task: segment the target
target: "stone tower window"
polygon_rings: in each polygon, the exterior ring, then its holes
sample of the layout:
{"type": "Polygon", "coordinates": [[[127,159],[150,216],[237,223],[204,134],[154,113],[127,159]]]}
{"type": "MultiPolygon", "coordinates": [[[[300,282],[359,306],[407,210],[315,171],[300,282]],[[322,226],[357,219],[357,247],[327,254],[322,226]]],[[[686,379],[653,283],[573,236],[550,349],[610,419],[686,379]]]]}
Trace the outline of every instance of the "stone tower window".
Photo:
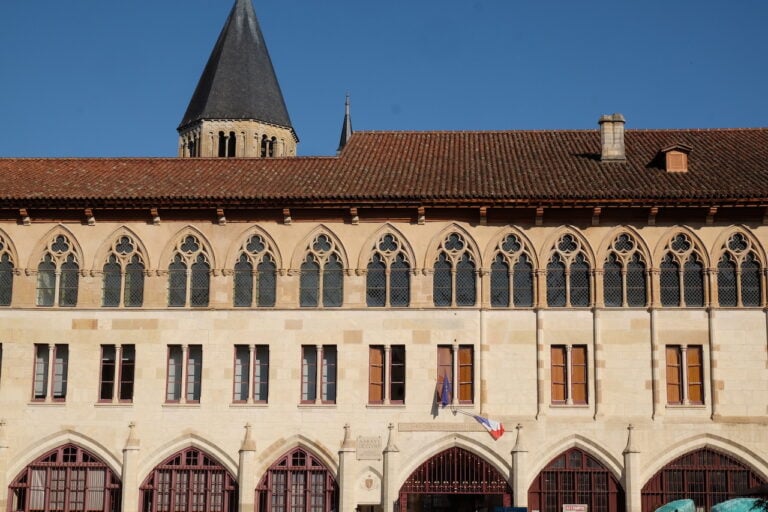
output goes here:
{"type": "Polygon", "coordinates": [[[58,234],[49,244],[38,266],[37,291],[37,306],[52,306],[56,304],[61,307],[73,307],[77,305],[79,278],[79,263],[72,244],[66,236],[58,234]]]}

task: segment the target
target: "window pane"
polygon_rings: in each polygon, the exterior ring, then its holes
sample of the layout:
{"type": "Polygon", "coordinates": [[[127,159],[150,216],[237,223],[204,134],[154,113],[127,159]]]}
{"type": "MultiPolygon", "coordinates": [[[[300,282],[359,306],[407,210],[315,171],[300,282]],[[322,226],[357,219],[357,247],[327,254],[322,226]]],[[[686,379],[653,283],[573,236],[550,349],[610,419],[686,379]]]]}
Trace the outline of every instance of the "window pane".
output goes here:
{"type": "Polygon", "coordinates": [[[451,265],[447,260],[445,253],[441,253],[434,265],[433,284],[433,297],[434,305],[438,307],[446,307],[452,305],[452,288],[451,265]]]}
{"type": "Polygon", "coordinates": [[[335,346],[324,346],[323,349],[322,386],[322,391],[321,400],[324,402],[336,402],[337,368],[337,354],[335,346]]]}
{"type": "Polygon", "coordinates": [[[572,264],[570,270],[570,292],[571,306],[578,307],[585,307],[590,305],[590,269],[588,264],[584,259],[583,255],[579,255],[572,264]]]}
{"type": "Polygon", "coordinates": [[[113,400],[114,395],[114,391],[116,371],[116,351],[114,345],[102,345],[101,349],[102,353],[101,364],[101,378],[99,396],[100,400],[107,401],[113,400]]]}
{"type": "Polygon", "coordinates": [[[623,303],[622,269],[621,264],[617,261],[616,256],[612,254],[609,259],[604,265],[604,272],[603,276],[604,288],[604,299],[606,307],[621,307],[623,303]]]}
{"type": "Polygon", "coordinates": [[[410,299],[410,266],[400,253],[391,264],[390,273],[390,305],[394,307],[405,307],[409,305],[410,299]]]}
{"type": "Polygon", "coordinates": [[[254,401],[264,403],[268,402],[269,388],[269,346],[265,345],[257,345],[255,348],[254,373],[254,401]]]}
{"type": "Polygon", "coordinates": [[[328,307],[341,307],[343,299],[343,270],[342,265],[337,255],[331,255],[323,270],[323,306],[328,307]]]}
{"type": "Polygon", "coordinates": [[[403,403],[405,399],[405,373],[406,369],[405,362],[405,346],[391,346],[390,377],[391,375],[390,396],[390,403],[403,403]]]}
{"type": "Polygon", "coordinates": [[[190,290],[191,298],[190,305],[193,307],[207,307],[209,303],[210,269],[208,264],[202,256],[198,256],[197,261],[191,265],[191,277],[190,290]]]}
{"type": "Polygon", "coordinates": [[[172,307],[182,307],[186,306],[186,284],[187,280],[186,271],[186,265],[180,261],[180,257],[178,255],[174,262],[169,265],[169,273],[168,277],[169,287],[168,305],[172,307]]]}
{"type": "Polygon", "coordinates": [[[491,307],[508,307],[510,303],[509,276],[509,266],[504,257],[500,253],[491,265],[490,283],[491,303],[491,307]]]}
{"type": "Polygon", "coordinates": [[[684,293],[685,305],[688,307],[702,307],[704,303],[703,265],[692,255],[684,265],[684,293]]]}
{"type": "Polygon", "coordinates": [[[34,399],[44,399],[47,395],[48,382],[49,348],[47,345],[39,344],[35,346],[34,389],[34,399]]]}
{"type": "Polygon", "coordinates": [[[134,389],[135,361],[135,349],[134,345],[123,345],[121,352],[120,385],[119,396],[119,400],[124,401],[132,401],[133,397],[134,389]]]}
{"type": "Polygon", "coordinates": [[[59,299],[59,306],[66,307],[72,307],[76,306],[78,298],[79,272],[79,266],[74,260],[73,256],[70,255],[65,263],[63,263],[61,269],[59,299]]]}
{"type": "Polygon", "coordinates": [[[182,359],[182,346],[174,345],[168,347],[168,367],[167,384],[166,401],[177,401],[181,399],[182,359]]]}
{"type": "Polygon", "coordinates": [[[248,385],[250,377],[250,354],[249,347],[245,345],[236,345],[235,350],[234,375],[234,388],[233,401],[238,402],[245,402],[248,398],[248,385]]]}
{"type": "Polygon", "coordinates": [[[258,298],[257,303],[259,307],[274,307],[276,303],[276,281],[277,271],[275,263],[267,255],[264,260],[257,266],[258,276],[258,298]]]}
{"type": "Polygon", "coordinates": [[[253,302],[253,283],[252,266],[244,254],[235,265],[234,270],[234,287],[233,294],[235,307],[250,307],[253,302]]]}
{"type": "Polygon", "coordinates": [[[315,346],[304,346],[302,349],[302,390],[301,401],[316,401],[317,363],[317,351],[315,346]]]}
{"type": "Polygon", "coordinates": [[[742,263],[741,270],[741,293],[743,306],[752,307],[756,307],[760,306],[761,300],[761,288],[760,265],[756,259],[754,254],[750,253],[742,263]]]}
{"type": "Polygon", "coordinates": [[[319,303],[319,266],[312,256],[308,256],[306,261],[301,265],[300,288],[300,307],[317,307],[319,303]]]}
{"type": "Polygon", "coordinates": [[[471,306],[475,304],[476,300],[476,283],[475,266],[467,253],[464,253],[458,262],[456,267],[456,305],[461,306],[471,306]]]}
{"type": "Polygon", "coordinates": [[[127,307],[141,307],[143,303],[144,281],[144,265],[135,255],[132,261],[126,267],[125,278],[124,305],[127,307]]]}
{"type": "Polygon", "coordinates": [[[676,307],[680,306],[680,291],[679,268],[676,262],[672,260],[671,256],[667,256],[660,264],[660,293],[662,306],[671,307],[676,307]]]}
{"type": "Polygon", "coordinates": [[[726,253],[718,263],[718,272],[717,276],[718,286],[718,295],[719,305],[723,307],[735,307],[737,304],[736,279],[736,264],[726,253]]]}
{"type": "Polygon", "coordinates": [[[631,307],[641,307],[646,306],[647,302],[645,266],[636,253],[628,264],[627,269],[626,281],[627,287],[627,304],[631,307]]]}
{"type": "Polygon", "coordinates": [[[682,393],[681,384],[682,380],[680,358],[680,348],[675,346],[670,346],[666,348],[666,371],[667,393],[667,404],[682,404],[682,393]]]}
{"type": "Polygon", "coordinates": [[[562,307],[566,306],[566,293],[565,266],[558,256],[554,256],[552,260],[548,263],[546,280],[547,288],[547,302],[549,307],[562,307]]]}
{"type": "Polygon", "coordinates": [[[0,306],[8,306],[11,304],[13,281],[13,265],[8,254],[4,253],[0,259],[0,306]]]}
{"type": "Polygon", "coordinates": [[[37,290],[37,306],[53,306],[54,302],[55,284],[56,279],[55,272],[55,266],[50,260],[50,255],[46,255],[45,260],[38,265],[37,290]]]}
{"type": "Polygon", "coordinates": [[[202,365],[202,347],[199,345],[189,345],[188,350],[186,393],[186,401],[199,402],[201,395],[202,365]]]}
{"type": "Polygon", "coordinates": [[[367,306],[372,307],[384,307],[386,304],[386,267],[380,256],[377,253],[368,264],[366,278],[366,298],[367,306]]]}
{"type": "Polygon", "coordinates": [[[115,256],[111,256],[110,261],[103,266],[103,283],[102,306],[107,307],[116,307],[120,305],[120,299],[122,279],[122,270],[120,266],[116,261],[115,256]]]}
{"type": "Polygon", "coordinates": [[[67,393],[68,375],[68,345],[58,345],[57,343],[55,350],[55,360],[53,382],[53,390],[52,395],[54,399],[64,399],[67,393]]]}
{"type": "Polygon", "coordinates": [[[513,298],[515,307],[532,307],[534,302],[533,293],[533,266],[529,261],[527,256],[523,254],[515,264],[513,268],[513,298]]]}

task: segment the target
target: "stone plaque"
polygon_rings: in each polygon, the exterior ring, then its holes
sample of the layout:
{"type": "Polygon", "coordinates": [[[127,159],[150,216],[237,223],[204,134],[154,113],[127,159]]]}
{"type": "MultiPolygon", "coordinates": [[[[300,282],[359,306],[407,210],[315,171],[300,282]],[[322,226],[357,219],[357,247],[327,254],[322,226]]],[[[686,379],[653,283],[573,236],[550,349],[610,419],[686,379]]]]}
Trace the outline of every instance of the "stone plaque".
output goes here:
{"type": "Polygon", "coordinates": [[[381,460],[382,454],[382,442],[381,437],[377,436],[368,437],[362,436],[358,436],[356,450],[357,456],[357,460],[381,460]]]}

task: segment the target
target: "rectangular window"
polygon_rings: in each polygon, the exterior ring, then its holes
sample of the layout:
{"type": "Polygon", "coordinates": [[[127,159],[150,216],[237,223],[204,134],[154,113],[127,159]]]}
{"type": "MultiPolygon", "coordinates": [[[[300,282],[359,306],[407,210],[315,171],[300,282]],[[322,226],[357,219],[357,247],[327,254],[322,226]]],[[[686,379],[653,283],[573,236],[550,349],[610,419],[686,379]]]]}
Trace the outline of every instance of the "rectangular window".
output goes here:
{"type": "Polygon", "coordinates": [[[405,347],[401,345],[391,346],[392,347],[376,346],[369,347],[369,404],[404,404],[405,392],[405,347]]]}
{"type": "Polygon", "coordinates": [[[472,404],[474,400],[474,347],[470,345],[447,346],[438,346],[437,375],[437,395],[438,401],[443,402],[465,404],[472,404]],[[451,395],[447,398],[443,399],[444,381],[447,377],[449,382],[448,389],[451,395]],[[455,358],[454,352],[458,353],[455,358]]]}
{"type": "Polygon", "coordinates": [[[55,401],[64,401],[67,393],[68,365],[68,345],[64,344],[51,345],[35,344],[35,359],[33,379],[33,399],[40,401],[51,399],[55,401]]]}
{"type": "Polygon", "coordinates": [[[337,382],[337,353],[336,346],[330,345],[323,346],[302,346],[302,380],[301,403],[315,403],[319,402],[328,404],[336,402],[337,382]],[[318,373],[318,360],[320,360],[320,367],[318,373]]]}
{"type": "Polygon", "coordinates": [[[703,354],[701,345],[679,346],[666,346],[666,369],[667,391],[667,403],[671,405],[681,405],[685,404],[700,405],[704,404],[703,393],[703,354]]]}
{"type": "Polygon", "coordinates": [[[253,385],[252,392],[252,403],[267,403],[269,388],[269,347],[265,345],[235,345],[234,387],[233,402],[238,403],[249,403],[250,389],[249,384],[252,380],[253,385]],[[251,362],[251,354],[253,354],[253,362],[251,362]],[[251,367],[254,371],[251,377],[251,367]]]}
{"type": "Polygon", "coordinates": [[[179,345],[169,345],[168,350],[168,356],[166,402],[198,403],[200,399],[201,393],[202,367],[202,345],[183,346],[179,345]]]}
{"type": "Polygon", "coordinates": [[[101,345],[101,364],[99,394],[99,402],[111,402],[116,399],[122,402],[131,402],[133,398],[135,363],[135,349],[133,345],[101,345]]]}
{"type": "Polygon", "coordinates": [[[588,378],[587,347],[583,345],[568,346],[564,345],[556,345],[551,347],[551,404],[588,404],[588,378]]]}

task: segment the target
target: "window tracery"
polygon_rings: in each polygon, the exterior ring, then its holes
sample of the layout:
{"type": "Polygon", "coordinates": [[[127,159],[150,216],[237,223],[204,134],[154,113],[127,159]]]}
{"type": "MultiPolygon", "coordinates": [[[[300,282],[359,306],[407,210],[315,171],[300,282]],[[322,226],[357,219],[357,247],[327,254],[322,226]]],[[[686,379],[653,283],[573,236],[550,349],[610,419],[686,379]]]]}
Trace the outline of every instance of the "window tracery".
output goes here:
{"type": "Polygon", "coordinates": [[[547,265],[546,283],[547,289],[547,304],[551,307],[586,307],[590,305],[591,299],[591,270],[588,258],[580,240],[572,234],[566,233],[560,237],[554,247],[549,261],[547,265]]]}
{"type": "Polygon", "coordinates": [[[613,240],[604,264],[603,281],[605,307],[642,307],[647,305],[646,263],[634,238],[627,232],[620,234],[613,240]]]}
{"type": "Polygon", "coordinates": [[[240,250],[240,254],[234,267],[234,307],[271,307],[275,305],[276,299],[276,278],[277,270],[274,253],[262,235],[253,234],[243,244],[240,250]]]}
{"type": "Polygon", "coordinates": [[[750,239],[743,234],[738,232],[731,235],[721,249],[722,254],[717,266],[717,280],[719,305],[725,307],[760,307],[762,300],[761,262],[750,239]]]}
{"type": "Polygon", "coordinates": [[[143,305],[145,267],[143,255],[141,254],[135,241],[131,236],[121,235],[111,246],[103,268],[102,307],[116,307],[122,305],[126,307],[139,307],[143,305]]]}
{"type": "Polygon", "coordinates": [[[462,235],[456,232],[451,232],[440,244],[437,257],[434,264],[433,285],[433,301],[435,306],[439,307],[462,306],[473,306],[476,302],[476,265],[475,258],[467,242],[462,235]]]}
{"type": "Polygon", "coordinates": [[[319,307],[321,300],[324,307],[341,307],[343,300],[343,264],[339,249],[335,241],[328,234],[318,234],[307,248],[307,253],[301,265],[300,284],[300,307],[319,307]]]}
{"type": "Polygon", "coordinates": [[[77,305],[79,280],[79,262],[73,246],[68,237],[62,234],[58,234],[47,244],[37,270],[37,305],[50,307],[56,304],[61,307],[73,307],[77,305]]]}
{"type": "Polygon", "coordinates": [[[410,300],[410,276],[411,266],[407,255],[400,240],[390,232],[380,237],[375,245],[367,267],[366,280],[366,299],[368,307],[408,307],[410,300]]]}
{"type": "Polygon", "coordinates": [[[518,236],[514,234],[508,234],[498,243],[495,256],[491,264],[490,283],[492,307],[532,307],[534,303],[533,262],[530,252],[523,244],[518,236]]]}
{"type": "Polygon", "coordinates": [[[660,264],[660,294],[662,307],[704,307],[704,260],[700,251],[689,236],[684,233],[678,233],[669,240],[660,264]]]}
{"type": "Polygon", "coordinates": [[[205,247],[196,236],[188,234],[175,247],[171,261],[168,268],[168,305],[172,307],[207,307],[209,303],[210,279],[210,258],[205,247]]]}
{"type": "Polygon", "coordinates": [[[12,298],[14,267],[14,261],[7,242],[4,238],[0,236],[0,306],[10,306],[12,298]]]}

